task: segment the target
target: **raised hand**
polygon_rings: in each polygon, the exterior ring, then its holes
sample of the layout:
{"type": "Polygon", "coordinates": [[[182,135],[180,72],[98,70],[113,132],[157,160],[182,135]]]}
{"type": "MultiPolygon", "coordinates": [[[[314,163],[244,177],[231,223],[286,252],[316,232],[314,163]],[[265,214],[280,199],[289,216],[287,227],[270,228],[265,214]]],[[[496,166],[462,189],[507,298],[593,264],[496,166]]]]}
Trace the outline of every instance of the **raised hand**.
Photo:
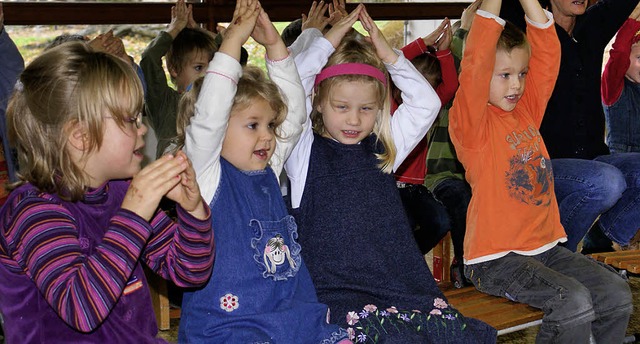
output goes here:
{"type": "Polygon", "coordinates": [[[194,20],[193,15],[193,9],[192,5],[188,5],[189,14],[188,21],[186,27],[192,29],[197,28],[198,26],[197,22],[194,20]]]}
{"type": "Polygon", "coordinates": [[[471,27],[472,22],[476,12],[482,2],[482,0],[475,0],[474,2],[467,7],[466,7],[461,16],[461,24],[460,28],[468,31],[471,27]]]}
{"type": "Polygon", "coordinates": [[[321,31],[323,31],[329,23],[332,17],[327,17],[323,14],[325,14],[329,5],[325,4],[324,1],[317,2],[313,1],[312,5],[309,11],[308,15],[302,14],[301,30],[303,31],[309,28],[315,28],[321,31]]]}
{"type": "Polygon", "coordinates": [[[219,51],[240,60],[240,51],[241,47],[247,40],[252,33],[256,24],[257,19],[261,11],[261,3],[257,0],[237,0],[236,5],[231,23],[224,32],[224,38],[220,47],[219,51]]]}
{"type": "Polygon", "coordinates": [[[333,25],[348,15],[345,4],[345,0],[332,0],[332,2],[329,6],[329,16],[330,20],[329,24],[333,25]]]}
{"type": "Polygon", "coordinates": [[[445,18],[443,22],[444,26],[442,31],[442,35],[438,38],[435,44],[435,47],[439,50],[444,50],[449,49],[452,40],[453,34],[450,21],[448,18],[445,18]]]}
{"type": "Polygon", "coordinates": [[[432,46],[436,47],[436,44],[445,31],[448,23],[448,19],[445,18],[437,28],[432,32],[428,35],[422,38],[426,46],[432,46]]]}
{"type": "Polygon", "coordinates": [[[272,60],[280,60],[286,58],[288,55],[288,51],[281,37],[265,11],[261,9],[251,36],[255,41],[265,47],[268,58],[272,60]]]}
{"type": "Polygon", "coordinates": [[[121,207],[137,214],[141,217],[148,221],[152,218],[155,213],[161,199],[165,195],[171,190],[175,188],[181,181],[181,176],[189,166],[189,162],[184,158],[175,157],[170,155],[165,155],[148,165],[134,176],[129,187],[122,203],[121,207]]]}
{"type": "Polygon", "coordinates": [[[176,5],[171,7],[171,21],[168,26],[167,31],[174,39],[178,35],[180,31],[186,27],[189,21],[191,14],[191,5],[187,6],[184,0],[177,0],[176,5]]]}
{"type": "Polygon", "coordinates": [[[384,62],[388,64],[392,64],[396,62],[398,55],[391,47],[377,25],[369,15],[364,7],[360,13],[359,18],[362,25],[364,29],[368,32],[371,42],[374,46],[377,54],[380,59],[384,62]]]}
{"type": "Polygon", "coordinates": [[[203,207],[205,206],[201,197],[199,186],[196,181],[196,175],[191,163],[184,152],[178,151],[175,156],[175,158],[188,163],[187,167],[180,175],[180,182],[166,194],[167,198],[171,199],[181,206],[185,210],[192,214],[195,217],[199,219],[206,219],[206,212],[203,207]]]}
{"type": "Polygon", "coordinates": [[[333,47],[337,47],[341,41],[348,31],[352,29],[353,24],[357,21],[359,17],[361,12],[364,11],[364,4],[359,4],[350,14],[334,24],[332,27],[324,36],[333,46],[333,47]]]}

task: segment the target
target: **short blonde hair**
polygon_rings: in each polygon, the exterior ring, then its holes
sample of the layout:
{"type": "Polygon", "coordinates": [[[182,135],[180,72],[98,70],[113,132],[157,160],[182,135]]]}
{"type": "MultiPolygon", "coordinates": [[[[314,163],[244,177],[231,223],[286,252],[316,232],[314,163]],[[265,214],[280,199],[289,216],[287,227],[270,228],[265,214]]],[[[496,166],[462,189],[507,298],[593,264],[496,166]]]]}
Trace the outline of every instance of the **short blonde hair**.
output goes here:
{"type": "MultiPolygon", "coordinates": [[[[319,83],[314,96],[311,117],[314,131],[321,135],[325,134],[325,129],[322,114],[317,110],[322,103],[328,99],[332,88],[339,83],[357,81],[374,83],[376,87],[379,111],[374,125],[373,132],[384,147],[384,151],[375,155],[379,161],[379,166],[383,172],[388,173],[392,172],[396,154],[396,149],[391,136],[390,89],[374,77],[366,75],[351,74],[331,77],[319,83]]],[[[325,67],[348,63],[361,63],[370,65],[383,72],[387,80],[386,85],[390,84],[388,74],[383,62],[377,55],[374,46],[355,34],[345,37],[335,51],[329,58],[325,67]]]]}
{"type": "Polygon", "coordinates": [[[88,177],[80,166],[75,164],[66,148],[70,128],[75,125],[82,125],[88,134],[88,146],[85,155],[100,148],[103,143],[103,116],[111,116],[120,127],[124,128],[125,120],[138,114],[143,107],[143,91],[140,81],[130,65],[119,59],[110,55],[93,51],[87,44],[80,42],[68,42],[46,51],[27,66],[18,81],[21,85],[10,100],[7,111],[8,138],[18,152],[19,166],[17,186],[27,181],[42,191],[57,194],[64,199],[75,201],[82,199],[89,183],[88,177]]]}
{"type": "MultiPolygon", "coordinates": [[[[242,78],[239,79],[236,92],[234,96],[231,112],[249,107],[256,99],[261,99],[265,100],[276,114],[274,121],[274,128],[276,132],[276,137],[281,138],[278,129],[285,119],[287,111],[287,106],[276,84],[267,78],[264,72],[257,67],[249,66],[244,67],[242,78]]],[[[202,77],[194,82],[191,90],[184,93],[179,102],[177,120],[177,136],[175,140],[177,146],[176,150],[180,149],[184,146],[185,138],[185,131],[195,113],[195,104],[200,94],[204,78],[202,77]]]]}

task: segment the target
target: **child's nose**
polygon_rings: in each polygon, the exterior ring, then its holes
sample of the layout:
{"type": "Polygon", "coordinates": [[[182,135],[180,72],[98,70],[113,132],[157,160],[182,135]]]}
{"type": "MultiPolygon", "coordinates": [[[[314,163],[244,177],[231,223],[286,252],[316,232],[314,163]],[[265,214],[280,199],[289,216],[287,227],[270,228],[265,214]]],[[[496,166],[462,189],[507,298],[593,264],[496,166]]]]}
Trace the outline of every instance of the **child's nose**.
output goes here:
{"type": "Polygon", "coordinates": [[[347,115],[347,124],[352,125],[359,125],[360,123],[360,117],[357,110],[352,110],[354,111],[350,111],[347,115]]]}

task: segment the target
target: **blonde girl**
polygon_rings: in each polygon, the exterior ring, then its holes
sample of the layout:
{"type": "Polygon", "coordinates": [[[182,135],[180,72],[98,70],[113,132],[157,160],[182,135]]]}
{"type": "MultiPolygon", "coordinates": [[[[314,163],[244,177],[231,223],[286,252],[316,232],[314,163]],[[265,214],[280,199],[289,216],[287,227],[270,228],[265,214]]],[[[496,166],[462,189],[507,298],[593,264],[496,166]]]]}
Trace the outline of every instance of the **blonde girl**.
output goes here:
{"type": "Polygon", "coordinates": [[[287,173],[291,181],[293,213],[300,228],[300,242],[303,248],[302,253],[317,289],[319,300],[328,304],[331,309],[331,322],[346,327],[351,339],[357,342],[438,343],[495,343],[495,330],[475,319],[466,319],[448,304],[436,284],[417,246],[403,208],[392,173],[422,138],[438,113],[441,104],[434,90],[408,60],[391,49],[362,4],[321,37],[317,38],[295,59],[306,93],[311,114],[299,141],[286,165],[287,173]],[[403,101],[391,118],[389,110],[389,76],[402,92],[403,101]],[[344,36],[358,18],[370,37],[344,36]]]}
{"type": "Polygon", "coordinates": [[[104,53],[95,52],[83,42],[72,42],[53,48],[35,59],[21,75],[18,89],[10,102],[7,115],[9,135],[18,152],[20,167],[18,173],[19,181],[0,212],[0,310],[3,314],[6,340],[11,343],[59,343],[64,342],[119,343],[156,343],[157,328],[142,264],[182,287],[194,287],[206,282],[211,273],[213,241],[208,208],[203,204],[193,170],[184,153],[164,157],[141,170],[143,136],[147,129],[141,122],[143,91],[134,71],[125,62],[104,53]],[[163,195],[178,203],[178,223],[174,222],[156,208],[163,195]]]}
{"type": "Polygon", "coordinates": [[[309,273],[301,257],[296,224],[287,211],[277,180],[283,165],[299,136],[306,118],[304,94],[293,60],[269,18],[256,0],[240,0],[221,46],[210,63],[191,118],[185,130],[185,152],[193,161],[204,199],[211,207],[216,241],[218,245],[212,277],[204,288],[184,294],[178,342],[199,343],[333,343],[348,342],[346,330],[327,323],[327,306],[318,302],[309,273]],[[269,80],[260,69],[249,67],[243,70],[239,62],[241,47],[250,35],[266,48],[266,62],[269,80]]]}

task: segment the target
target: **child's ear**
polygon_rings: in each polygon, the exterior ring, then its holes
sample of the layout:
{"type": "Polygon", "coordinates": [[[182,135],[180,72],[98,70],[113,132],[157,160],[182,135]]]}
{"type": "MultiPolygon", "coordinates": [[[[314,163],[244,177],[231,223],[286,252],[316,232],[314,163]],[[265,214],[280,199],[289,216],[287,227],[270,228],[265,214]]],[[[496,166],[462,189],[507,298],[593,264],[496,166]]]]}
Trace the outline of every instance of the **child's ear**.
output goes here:
{"type": "Polygon", "coordinates": [[[78,122],[70,123],[72,122],[66,124],[64,130],[67,134],[68,140],[67,140],[70,146],[78,150],[83,152],[88,149],[89,145],[89,138],[88,131],[85,125],[78,122]]]}
{"type": "Polygon", "coordinates": [[[175,79],[178,75],[177,69],[172,65],[168,65],[168,70],[171,77],[175,79]]]}

